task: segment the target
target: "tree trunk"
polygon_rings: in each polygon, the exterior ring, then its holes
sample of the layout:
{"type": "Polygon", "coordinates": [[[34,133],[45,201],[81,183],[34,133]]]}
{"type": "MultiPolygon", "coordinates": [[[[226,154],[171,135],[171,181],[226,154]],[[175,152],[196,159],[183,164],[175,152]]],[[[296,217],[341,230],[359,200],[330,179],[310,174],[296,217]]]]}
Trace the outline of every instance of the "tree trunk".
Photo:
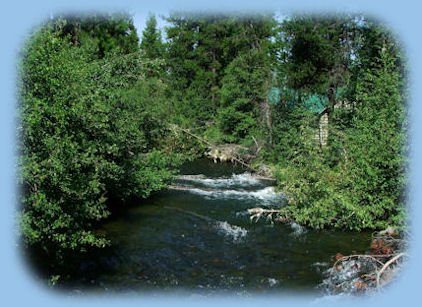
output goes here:
{"type": "Polygon", "coordinates": [[[336,103],[336,96],[337,88],[333,86],[329,88],[328,93],[328,100],[329,100],[327,109],[328,117],[330,123],[334,112],[334,107],[336,103]]]}
{"type": "Polygon", "coordinates": [[[324,112],[320,118],[319,121],[319,140],[320,146],[321,148],[327,145],[328,133],[329,135],[328,126],[328,116],[327,112],[324,112]]]}
{"type": "MultiPolygon", "coordinates": [[[[327,145],[328,138],[329,134],[329,130],[332,123],[332,119],[336,102],[336,97],[337,87],[335,86],[330,86],[330,87],[328,91],[328,100],[327,113],[327,118],[323,120],[327,123],[323,123],[323,133],[324,139],[321,143],[321,147],[327,145]]],[[[321,132],[321,127],[320,130],[321,132]]]]}
{"type": "Polygon", "coordinates": [[[272,144],[272,124],[271,111],[271,107],[268,96],[269,94],[269,83],[267,79],[266,86],[266,94],[265,101],[263,107],[263,113],[268,131],[269,135],[269,142],[271,146],[272,144]]]}
{"type": "Polygon", "coordinates": [[[215,50],[212,50],[212,81],[211,98],[213,106],[215,106],[215,102],[214,104],[215,98],[215,89],[217,85],[216,67],[216,61],[215,50]]]}

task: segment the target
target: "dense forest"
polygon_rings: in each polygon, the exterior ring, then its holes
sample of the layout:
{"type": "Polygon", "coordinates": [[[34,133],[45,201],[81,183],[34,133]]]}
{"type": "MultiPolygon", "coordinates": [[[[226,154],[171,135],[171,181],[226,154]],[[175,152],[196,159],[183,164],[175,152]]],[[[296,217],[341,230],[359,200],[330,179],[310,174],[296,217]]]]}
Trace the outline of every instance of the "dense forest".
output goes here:
{"type": "Polygon", "coordinates": [[[397,228],[406,227],[407,109],[406,64],[399,43],[384,25],[360,15],[290,15],[280,19],[272,14],[202,14],[175,12],[166,17],[167,27],[159,30],[155,16],[150,16],[142,33],[138,33],[129,14],[89,14],[73,16],[59,16],[40,25],[26,39],[18,65],[18,112],[19,184],[21,195],[19,225],[25,245],[42,251],[57,263],[64,263],[69,254],[106,246],[110,241],[103,235],[95,232],[96,226],[108,217],[115,208],[167,187],[182,162],[203,155],[207,147],[198,139],[171,127],[184,129],[213,144],[237,144],[244,148],[243,159],[257,169],[264,169],[277,180],[277,189],[287,196],[288,203],[279,214],[300,224],[315,229],[344,229],[351,230],[397,228]]]}

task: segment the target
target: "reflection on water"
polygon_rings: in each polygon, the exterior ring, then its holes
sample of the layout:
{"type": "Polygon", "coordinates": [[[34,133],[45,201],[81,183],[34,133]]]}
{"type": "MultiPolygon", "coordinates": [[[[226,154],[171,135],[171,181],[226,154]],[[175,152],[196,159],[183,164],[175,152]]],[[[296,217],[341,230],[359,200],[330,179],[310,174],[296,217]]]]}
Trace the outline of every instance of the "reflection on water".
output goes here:
{"type": "Polygon", "coordinates": [[[284,205],[285,201],[282,195],[276,193],[269,180],[257,177],[231,164],[214,164],[206,160],[199,160],[181,167],[181,175],[173,184],[171,189],[159,193],[131,208],[104,224],[99,231],[105,232],[112,242],[112,247],[89,256],[74,271],[67,284],[71,289],[84,292],[90,289],[110,291],[176,290],[180,289],[210,293],[223,291],[243,294],[257,291],[314,290],[323,280],[322,274],[329,266],[330,258],[339,252],[346,254],[353,251],[364,252],[369,245],[370,234],[308,230],[296,224],[269,224],[264,221],[251,224],[246,210],[255,207],[265,207],[278,208],[284,205]]]}

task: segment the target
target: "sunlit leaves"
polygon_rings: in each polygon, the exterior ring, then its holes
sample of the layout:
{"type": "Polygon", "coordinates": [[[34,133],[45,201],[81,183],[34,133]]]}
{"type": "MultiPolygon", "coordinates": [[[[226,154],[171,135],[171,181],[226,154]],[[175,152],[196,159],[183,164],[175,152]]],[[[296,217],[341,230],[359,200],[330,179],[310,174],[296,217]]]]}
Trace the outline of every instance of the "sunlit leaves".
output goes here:
{"type": "MultiPolygon", "coordinates": [[[[173,158],[156,151],[149,153],[158,143],[166,128],[153,119],[155,110],[146,110],[144,100],[155,96],[143,94],[139,100],[131,101],[125,93],[144,75],[139,53],[125,54],[122,48],[102,46],[105,58],[100,60],[91,58],[91,49],[75,44],[72,36],[66,35],[61,31],[61,20],[55,24],[43,26],[32,34],[25,46],[20,65],[19,144],[19,182],[22,193],[22,201],[20,217],[20,229],[25,242],[32,246],[39,246],[58,263],[63,262],[66,250],[85,251],[92,247],[104,247],[108,242],[104,237],[93,232],[93,225],[110,215],[110,204],[106,201],[111,197],[122,200],[133,196],[145,197],[154,191],[163,188],[173,173],[168,167],[174,164],[173,158]]],[[[89,20],[101,22],[101,26],[95,29],[111,34],[115,29],[118,36],[106,40],[119,42],[125,20],[95,19],[89,20]]],[[[148,91],[152,86],[144,86],[141,91],[148,91]]],[[[89,37],[79,43],[88,43],[89,37]]],[[[138,49],[135,40],[133,48],[138,49]]]]}
{"type": "Polygon", "coordinates": [[[288,194],[291,206],[290,211],[295,219],[314,228],[322,228],[335,227],[352,230],[385,228],[389,226],[403,227],[405,222],[406,147],[406,118],[403,68],[400,61],[401,56],[397,46],[388,33],[374,25],[369,24],[364,33],[371,38],[367,42],[378,40],[374,45],[365,45],[361,47],[360,68],[354,70],[355,89],[354,96],[349,98],[356,101],[356,106],[348,110],[335,110],[330,127],[330,137],[328,146],[320,147],[316,139],[318,131],[315,123],[303,111],[280,107],[281,115],[279,125],[275,130],[281,134],[275,138],[285,145],[277,147],[280,170],[276,175],[280,178],[279,187],[288,194]]]}

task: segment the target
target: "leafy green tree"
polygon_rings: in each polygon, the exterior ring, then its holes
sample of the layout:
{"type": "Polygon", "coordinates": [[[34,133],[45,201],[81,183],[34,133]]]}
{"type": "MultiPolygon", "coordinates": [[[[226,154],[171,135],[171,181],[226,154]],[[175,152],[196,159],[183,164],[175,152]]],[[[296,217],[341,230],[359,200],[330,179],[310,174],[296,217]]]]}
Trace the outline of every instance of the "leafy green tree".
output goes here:
{"type": "Polygon", "coordinates": [[[347,167],[348,190],[350,191],[352,202],[356,207],[356,214],[365,226],[374,227],[384,227],[388,225],[403,226],[405,206],[406,168],[406,133],[407,129],[405,97],[405,83],[399,47],[386,30],[375,24],[368,25],[378,37],[375,48],[371,41],[366,42],[371,44],[370,48],[377,51],[369,55],[372,61],[368,61],[366,52],[362,62],[369,62],[357,84],[356,97],[358,108],[352,127],[348,134],[346,146],[349,161],[347,167]]]}
{"type": "Polygon", "coordinates": [[[107,241],[95,235],[86,227],[95,221],[109,216],[105,204],[105,186],[99,179],[97,168],[102,165],[97,146],[89,137],[100,129],[88,132],[90,128],[95,128],[105,124],[101,106],[80,98],[82,93],[88,90],[84,81],[88,81],[85,75],[86,71],[83,60],[73,49],[70,42],[61,38],[58,33],[52,31],[50,26],[36,32],[26,47],[22,61],[22,80],[20,114],[21,118],[20,170],[23,200],[22,215],[22,229],[25,241],[31,245],[38,245],[49,254],[61,258],[63,249],[76,250],[85,250],[90,246],[104,246],[107,241]]]}
{"type": "MultiPolygon", "coordinates": [[[[85,54],[88,50],[79,45],[75,46],[71,36],[63,34],[60,30],[67,21],[44,25],[34,32],[26,44],[20,64],[19,145],[20,154],[19,163],[20,185],[22,190],[21,227],[23,238],[26,244],[44,252],[51,260],[52,266],[63,264],[72,252],[82,252],[92,248],[105,246],[108,242],[105,237],[93,232],[94,224],[110,215],[110,199],[124,201],[132,197],[147,197],[153,191],[166,187],[174,172],[172,167],[177,162],[173,155],[160,151],[159,145],[168,128],[154,121],[144,102],[127,99],[129,90],[140,81],[143,74],[139,52],[92,61],[91,54],[85,54]]],[[[157,91],[148,98],[153,99],[162,93],[157,91]]]]}
{"type": "Polygon", "coordinates": [[[248,16],[233,14],[213,14],[209,15],[182,13],[174,13],[167,19],[173,25],[167,29],[168,45],[168,60],[171,85],[179,102],[179,113],[186,114],[188,118],[194,121],[189,124],[193,126],[206,126],[208,122],[216,122],[219,132],[215,133],[216,128],[206,131],[206,135],[213,135],[218,142],[222,137],[227,141],[238,141],[249,133],[250,129],[258,129],[261,113],[260,109],[266,101],[265,96],[269,86],[268,80],[270,75],[269,45],[273,27],[275,23],[271,15],[257,14],[248,16]]]}
{"type": "Polygon", "coordinates": [[[162,42],[161,36],[161,32],[157,28],[157,23],[156,19],[154,15],[150,15],[146,23],[146,27],[142,33],[142,38],[141,42],[140,47],[144,54],[145,58],[152,59],[163,58],[164,54],[164,46],[162,42]]]}
{"type": "Polygon", "coordinates": [[[330,120],[335,108],[337,91],[340,86],[347,84],[349,75],[349,69],[352,59],[351,55],[355,47],[354,44],[356,32],[355,18],[343,15],[319,16],[298,15],[287,19],[282,24],[278,42],[282,51],[279,55],[282,67],[280,69],[285,75],[286,86],[295,90],[299,93],[298,98],[300,104],[303,94],[317,94],[327,95],[329,103],[327,109],[330,120]]]}
{"type": "Polygon", "coordinates": [[[331,143],[327,151],[322,152],[314,140],[316,130],[312,128],[312,120],[303,117],[298,132],[296,128],[292,133],[301,140],[295,146],[295,155],[290,157],[286,167],[280,167],[277,175],[281,188],[289,194],[290,204],[286,209],[297,221],[315,228],[336,227],[357,230],[368,228],[373,229],[384,228],[388,226],[403,227],[405,222],[406,150],[406,117],[403,69],[399,49],[389,32],[375,24],[367,23],[363,26],[372,39],[363,40],[368,46],[362,45],[359,63],[363,63],[361,70],[355,70],[357,82],[355,90],[356,108],[334,113],[335,130],[339,130],[336,140],[331,143]],[[334,161],[326,154],[337,150],[337,157],[334,161]],[[348,113],[348,120],[343,119],[344,112],[348,113]]]}
{"type": "Polygon", "coordinates": [[[238,141],[244,138],[258,126],[260,106],[265,100],[266,91],[265,87],[268,76],[268,64],[266,67],[265,58],[258,50],[252,54],[239,56],[227,67],[226,74],[222,81],[221,98],[221,106],[218,112],[218,124],[221,130],[226,136],[226,140],[230,142],[238,141]]]}
{"type": "Polygon", "coordinates": [[[96,47],[95,53],[100,59],[108,54],[119,53],[127,54],[138,51],[138,35],[131,16],[125,12],[111,14],[98,13],[82,14],[66,16],[60,16],[56,18],[57,21],[64,20],[64,23],[56,23],[56,28],[62,36],[70,35],[72,41],[75,46],[79,46],[85,43],[94,43],[96,47]]]}

